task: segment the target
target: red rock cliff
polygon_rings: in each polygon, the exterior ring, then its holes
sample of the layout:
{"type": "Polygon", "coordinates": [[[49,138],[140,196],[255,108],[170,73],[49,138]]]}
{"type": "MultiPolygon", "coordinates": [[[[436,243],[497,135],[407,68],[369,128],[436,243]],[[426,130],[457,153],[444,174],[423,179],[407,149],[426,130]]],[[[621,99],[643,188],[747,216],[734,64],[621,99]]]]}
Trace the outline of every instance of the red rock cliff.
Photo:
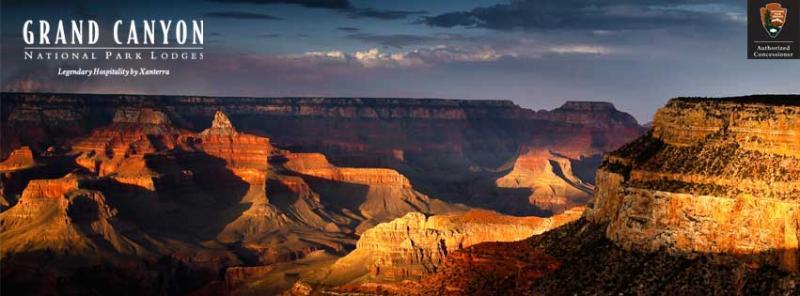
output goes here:
{"type": "Polygon", "coordinates": [[[763,263],[777,265],[792,271],[800,271],[800,254],[798,248],[800,229],[800,108],[789,101],[761,100],[757,97],[719,100],[674,99],[656,113],[653,130],[643,137],[608,155],[597,175],[597,189],[593,208],[586,214],[590,220],[609,223],[606,233],[609,238],[624,248],[651,252],[661,250],[688,256],[700,253],[725,254],[754,258],[763,263]]]}

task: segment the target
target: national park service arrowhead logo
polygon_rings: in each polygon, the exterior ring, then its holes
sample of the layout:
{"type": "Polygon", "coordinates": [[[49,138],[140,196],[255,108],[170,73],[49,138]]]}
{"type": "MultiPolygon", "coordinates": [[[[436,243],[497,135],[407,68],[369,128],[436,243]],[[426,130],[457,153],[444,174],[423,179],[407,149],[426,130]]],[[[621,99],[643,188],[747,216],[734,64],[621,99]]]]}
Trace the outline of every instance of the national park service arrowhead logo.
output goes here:
{"type": "Polygon", "coordinates": [[[787,9],[782,7],[781,3],[769,3],[764,7],[760,8],[760,12],[761,20],[763,26],[766,31],[771,38],[776,38],[780,33],[786,21],[787,15],[787,9]]]}

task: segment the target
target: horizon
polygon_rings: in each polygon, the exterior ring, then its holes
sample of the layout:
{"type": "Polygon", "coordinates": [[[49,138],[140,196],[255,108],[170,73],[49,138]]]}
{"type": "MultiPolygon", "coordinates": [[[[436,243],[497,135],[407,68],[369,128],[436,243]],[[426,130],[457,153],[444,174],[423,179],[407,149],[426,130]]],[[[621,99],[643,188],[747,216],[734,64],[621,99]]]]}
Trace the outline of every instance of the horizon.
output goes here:
{"type": "MultiPolygon", "coordinates": [[[[546,109],[543,108],[537,109],[525,106],[512,99],[468,99],[423,97],[418,98],[406,97],[365,97],[361,96],[345,97],[311,96],[222,96],[200,95],[162,94],[113,93],[81,93],[59,92],[24,92],[2,91],[2,94],[54,95],[90,95],[113,96],[142,96],[165,97],[195,97],[229,99],[322,99],[326,100],[331,99],[335,100],[340,99],[345,100],[349,99],[368,100],[419,100],[473,102],[508,102],[523,109],[536,112],[541,111],[552,111],[561,107],[570,102],[589,103],[609,103],[618,111],[633,116],[639,125],[644,126],[651,123],[655,119],[651,117],[645,120],[638,118],[633,114],[627,110],[622,109],[611,101],[587,100],[565,100],[560,104],[552,108],[546,109]]],[[[752,97],[780,97],[791,96],[796,97],[800,95],[796,94],[776,94],[755,94],[739,95],[720,97],[694,96],[670,97],[664,102],[676,99],[722,100],[739,99],[746,100],[752,97]]],[[[800,104],[800,101],[790,102],[790,105],[800,104]]],[[[767,100],[782,100],[780,99],[770,98],[767,100]]]]}

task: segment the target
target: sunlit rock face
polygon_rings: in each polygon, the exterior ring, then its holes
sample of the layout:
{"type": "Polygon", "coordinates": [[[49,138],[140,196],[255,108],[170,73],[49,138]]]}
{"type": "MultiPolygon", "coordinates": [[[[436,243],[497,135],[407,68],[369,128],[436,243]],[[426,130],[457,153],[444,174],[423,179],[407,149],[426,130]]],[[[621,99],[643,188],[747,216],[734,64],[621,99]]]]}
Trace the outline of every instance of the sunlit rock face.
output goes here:
{"type": "Polygon", "coordinates": [[[569,158],[551,152],[547,150],[534,149],[518,157],[512,170],[504,176],[496,180],[497,186],[501,188],[526,188],[530,190],[529,203],[538,208],[558,213],[573,207],[586,204],[592,195],[593,185],[585,183],[573,174],[571,163],[569,158]]]}
{"type": "Polygon", "coordinates": [[[672,253],[688,255],[703,253],[739,255],[794,271],[799,270],[798,238],[800,234],[800,107],[797,103],[770,97],[761,98],[755,96],[720,100],[674,99],[656,113],[653,130],[641,138],[608,155],[597,174],[597,188],[594,204],[587,216],[592,221],[609,223],[606,231],[607,237],[626,249],[646,251],[665,250],[672,253]]]}
{"type": "Polygon", "coordinates": [[[36,165],[33,155],[33,153],[29,147],[25,146],[13,151],[6,160],[0,162],[0,172],[7,171],[11,171],[25,169],[30,168],[36,165]]]}
{"type": "Polygon", "coordinates": [[[198,139],[189,139],[197,149],[201,150],[211,156],[219,158],[225,161],[227,165],[234,173],[250,183],[257,183],[264,184],[266,177],[266,172],[268,157],[272,151],[272,147],[269,138],[243,133],[239,133],[234,127],[225,113],[221,111],[217,111],[210,127],[199,134],[198,139]]]}
{"type": "Polygon", "coordinates": [[[330,163],[324,155],[317,153],[293,153],[286,156],[287,161],[283,166],[295,172],[307,175],[333,181],[367,185],[387,186],[403,188],[412,188],[409,180],[397,171],[391,169],[375,168],[342,168],[334,166],[330,163]]]}
{"type": "Polygon", "coordinates": [[[156,152],[175,149],[180,145],[180,138],[189,132],[174,127],[168,117],[161,111],[151,108],[141,108],[123,107],[117,109],[111,124],[95,129],[86,137],[77,140],[72,146],[72,150],[80,154],[75,160],[78,165],[101,176],[114,174],[113,178],[122,183],[137,186],[151,191],[155,190],[154,178],[160,175],[147,166],[145,156],[156,152]]]}
{"type": "Polygon", "coordinates": [[[464,211],[464,207],[457,205],[451,205],[429,197],[413,189],[407,178],[395,170],[382,168],[354,168],[338,167],[331,164],[324,155],[316,153],[291,153],[283,155],[285,161],[282,166],[292,172],[300,174],[315,190],[327,197],[325,202],[346,207],[365,219],[356,227],[356,233],[361,233],[379,223],[400,217],[410,212],[421,211],[427,213],[444,213],[456,211],[464,211]]]}
{"type": "Polygon", "coordinates": [[[369,279],[361,278],[357,281],[369,281],[392,282],[411,279],[416,279],[437,271],[442,265],[449,254],[482,242],[506,242],[522,240],[577,219],[582,214],[583,208],[575,208],[563,214],[549,218],[505,216],[494,212],[479,210],[472,210],[463,214],[427,216],[421,213],[413,212],[390,222],[380,224],[364,232],[358,242],[356,250],[341,259],[333,266],[330,280],[340,284],[364,274],[369,279]]]}
{"type": "Polygon", "coordinates": [[[42,277],[9,277],[3,273],[3,283],[16,281],[35,288],[45,278],[68,287],[88,286],[78,274],[103,275],[111,282],[138,282],[155,290],[185,294],[210,281],[219,280],[227,267],[246,266],[248,271],[231,270],[230,277],[243,285],[270,282],[258,276],[269,269],[248,269],[258,265],[275,266],[322,252],[328,253],[325,268],[354,246],[358,237],[375,226],[417,212],[417,230],[408,235],[400,226],[369,237],[358,248],[376,248],[381,260],[360,265],[365,275],[386,280],[399,280],[434,271],[452,250],[490,240],[518,240],[559,223],[545,219],[501,218],[482,214],[457,215],[472,206],[498,210],[520,208],[515,214],[528,215],[536,205],[553,209],[583,202],[583,197],[561,199],[559,191],[580,193],[577,184],[594,179],[582,173],[594,171],[599,158],[590,163],[582,161],[617,147],[642,132],[635,120],[606,103],[572,102],[554,110],[531,111],[507,101],[323,98],[214,98],[210,97],[67,94],[3,94],[1,159],[14,163],[28,156],[10,158],[13,150],[28,146],[37,162],[30,174],[2,184],[12,198],[0,203],[3,219],[0,240],[14,246],[16,254],[50,249],[78,255],[104,252],[108,257],[73,265],[74,271],[50,264],[62,258],[20,257],[13,262],[4,261],[4,268],[49,268],[52,273],[42,277]],[[539,193],[533,206],[528,194],[499,208],[497,188],[521,193],[535,187],[539,193]],[[37,188],[42,180],[58,180],[71,171],[81,180],[63,190],[37,188]],[[48,225],[45,232],[25,232],[36,225],[48,225]],[[548,152],[544,156],[519,154],[536,150],[548,152]],[[52,170],[58,161],[64,162],[63,168],[52,170]],[[93,264],[109,267],[97,272],[93,264]],[[102,263],[111,258],[125,263],[102,263]],[[551,182],[538,187],[537,179],[551,182]],[[151,277],[139,277],[147,271],[151,277]],[[183,285],[175,291],[171,285],[183,285]]]}
{"type": "Polygon", "coordinates": [[[79,188],[79,176],[69,175],[59,179],[50,179],[32,180],[25,189],[20,200],[14,207],[0,214],[0,238],[3,242],[0,253],[5,256],[18,252],[26,252],[47,250],[65,254],[89,254],[93,251],[106,251],[110,248],[125,254],[137,254],[139,250],[137,245],[116,231],[116,210],[108,205],[103,194],[97,191],[79,188]]]}
{"type": "Polygon", "coordinates": [[[90,135],[74,143],[72,147],[75,151],[84,152],[91,152],[111,158],[122,156],[139,156],[165,149],[172,149],[176,147],[178,138],[183,132],[173,126],[168,118],[163,112],[150,108],[120,107],[116,112],[111,124],[94,130],[90,135]]]}
{"type": "Polygon", "coordinates": [[[713,102],[705,102],[698,100],[674,100],[656,113],[653,129],[653,137],[657,138],[670,145],[681,147],[687,147],[696,145],[700,142],[713,137],[717,133],[724,133],[726,143],[736,143],[742,150],[764,153],[800,157],[800,108],[797,103],[793,105],[760,103],[741,103],[729,101],[713,102]]]}

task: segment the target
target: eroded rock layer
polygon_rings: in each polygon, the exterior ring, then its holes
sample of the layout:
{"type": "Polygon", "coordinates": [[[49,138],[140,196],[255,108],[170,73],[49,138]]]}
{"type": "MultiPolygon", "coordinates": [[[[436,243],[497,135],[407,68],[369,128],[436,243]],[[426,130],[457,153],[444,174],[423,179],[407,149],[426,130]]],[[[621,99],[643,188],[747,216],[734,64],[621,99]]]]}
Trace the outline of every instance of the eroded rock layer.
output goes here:
{"type": "Polygon", "coordinates": [[[335,263],[328,281],[340,284],[355,280],[362,282],[395,282],[411,279],[417,279],[437,271],[444,263],[449,254],[482,242],[506,242],[522,240],[577,219],[583,213],[583,208],[576,208],[550,218],[504,216],[496,213],[482,210],[472,210],[463,214],[426,216],[420,213],[411,213],[387,223],[380,224],[362,234],[355,250],[335,263]]]}
{"type": "Polygon", "coordinates": [[[588,219],[608,224],[606,235],[625,249],[651,252],[663,250],[672,253],[691,256],[699,254],[724,254],[740,256],[793,271],[800,270],[800,254],[797,247],[800,234],[800,126],[800,106],[787,100],[783,102],[753,98],[713,100],[691,99],[674,99],[656,113],[653,130],[641,138],[608,155],[597,174],[597,188],[593,209],[588,211],[588,219]]]}
{"type": "Polygon", "coordinates": [[[345,286],[334,291],[341,292],[368,293],[390,295],[740,295],[796,295],[800,290],[800,275],[785,272],[771,266],[761,266],[729,256],[722,256],[713,259],[706,257],[691,259],[663,252],[649,253],[634,252],[623,249],[604,235],[605,224],[593,223],[582,218],[576,221],[542,234],[517,242],[479,244],[456,252],[448,258],[441,271],[417,282],[409,282],[368,286],[362,285],[345,286]]]}
{"type": "Polygon", "coordinates": [[[306,177],[306,181],[320,193],[339,198],[331,199],[332,204],[343,206],[365,218],[355,230],[359,234],[378,223],[400,217],[410,212],[441,213],[464,210],[464,207],[450,205],[422,194],[413,189],[408,179],[398,172],[392,169],[376,168],[341,168],[330,164],[324,155],[316,153],[292,153],[284,155],[285,161],[282,166],[288,170],[306,177]],[[336,186],[337,183],[346,184],[346,186],[336,186]]]}
{"type": "MultiPolygon", "coordinates": [[[[176,127],[167,109],[122,107],[117,110],[111,122],[69,142],[70,146],[41,154],[42,164],[34,163],[31,149],[21,148],[2,164],[14,169],[2,172],[4,212],[0,213],[0,238],[5,266],[20,272],[26,265],[43,267],[49,261],[56,265],[45,271],[78,276],[81,268],[107,259],[110,270],[124,269],[127,264],[138,265],[132,272],[143,272],[159,264],[190,274],[192,278],[181,283],[183,289],[197,289],[194,285],[218,278],[224,268],[243,265],[249,267],[297,260],[316,251],[342,252],[354,244],[358,232],[416,210],[429,215],[464,210],[463,206],[451,205],[417,192],[406,177],[393,169],[363,168],[342,168],[329,163],[324,155],[312,153],[295,153],[273,147],[269,138],[237,131],[224,112],[217,111],[210,127],[198,133],[176,127]],[[5,199],[6,192],[15,193],[17,187],[24,188],[19,199],[5,199]],[[54,176],[33,170],[63,171],[61,166],[71,173],[54,176]],[[85,263],[64,265],[71,258],[89,258],[85,263]],[[46,261],[31,254],[51,254],[46,261]]],[[[16,272],[2,276],[16,284],[40,282],[29,273],[16,272]]],[[[147,288],[165,284],[154,280],[158,274],[143,283],[147,288]]],[[[172,271],[162,276],[178,276],[172,271]]]]}
{"type": "Polygon", "coordinates": [[[564,156],[558,155],[546,150],[533,149],[518,157],[512,170],[504,176],[495,181],[499,188],[525,188],[530,190],[529,202],[538,208],[558,213],[570,208],[585,204],[591,197],[593,186],[584,182],[574,175],[571,164],[572,160],[564,156]]]}
{"type": "Polygon", "coordinates": [[[79,187],[80,179],[75,175],[68,175],[59,179],[34,180],[29,183],[18,203],[10,209],[0,214],[0,238],[3,242],[1,253],[4,258],[14,253],[48,250],[64,254],[75,254],[96,251],[106,251],[105,244],[121,254],[134,254],[144,256],[139,245],[118,232],[115,226],[119,224],[116,220],[117,211],[108,205],[103,194],[97,191],[83,189],[79,187]]]}
{"type": "Polygon", "coordinates": [[[33,153],[29,147],[25,146],[11,152],[10,156],[5,160],[0,163],[0,172],[7,171],[11,171],[25,169],[30,168],[36,165],[36,161],[34,160],[33,153]]]}
{"type": "Polygon", "coordinates": [[[547,213],[550,209],[541,209],[524,201],[531,195],[522,194],[521,190],[494,190],[498,172],[507,170],[522,151],[530,149],[545,149],[571,159],[576,176],[589,185],[593,182],[598,156],[616,148],[640,135],[643,130],[631,116],[604,102],[568,102],[556,109],[535,111],[523,108],[509,101],[351,98],[226,98],[179,96],[160,96],[41,94],[3,93],[2,119],[8,123],[3,126],[4,140],[0,149],[0,158],[5,158],[11,150],[28,144],[34,151],[42,151],[50,146],[60,147],[113,120],[129,122],[145,121],[158,126],[168,121],[181,130],[201,131],[212,122],[220,122],[222,128],[214,128],[204,137],[213,138],[230,131],[261,136],[268,135],[274,145],[297,152],[316,152],[324,154],[332,163],[342,167],[378,167],[395,169],[410,180],[418,191],[445,201],[492,209],[506,214],[525,215],[547,213]],[[135,112],[135,108],[159,109],[165,116],[135,112]],[[119,108],[134,108],[126,114],[116,114],[119,108]],[[229,116],[218,119],[216,113],[221,110],[229,116]],[[24,134],[14,132],[22,129],[31,131],[24,134]]]}
{"type": "MultiPolygon", "coordinates": [[[[419,211],[417,230],[403,234],[401,225],[365,240],[381,259],[360,265],[365,276],[385,280],[411,279],[435,270],[452,251],[486,240],[517,240],[543,229],[547,219],[499,218],[482,212],[457,215],[468,208],[456,202],[526,215],[586,201],[569,195],[590,187],[597,156],[640,134],[642,128],[628,115],[602,102],[570,102],[552,111],[530,111],[506,101],[288,98],[233,98],[3,93],[1,158],[16,169],[3,172],[0,240],[3,244],[3,290],[28,294],[33,286],[49,292],[65,286],[83,292],[91,278],[109,285],[92,291],[107,295],[123,282],[139,287],[138,294],[187,294],[208,284],[209,291],[225,292],[226,286],[255,287],[254,283],[282,283],[267,290],[271,295],[296,285],[298,293],[318,282],[297,282],[298,275],[280,269],[291,264],[324,261],[327,265],[356,245],[357,238],[374,226],[419,211]],[[519,151],[544,150],[551,154],[528,161],[519,151]],[[495,181],[505,175],[515,184],[501,189],[495,181]],[[34,166],[30,168],[26,149],[12,155],[13,150],[29,146],[34,166]],[[544,197],[531,204],[531,188],[544,197]],[[219,282],[229,267],[231,282],[219,282]],[[538,187],[535,178],[553,181],[538,187]],[[62,191],[56,184],[69,183],[62,191]],[[401,239],[399,247],[390,244],[401,239]]],[[[314,265],[299,268],[314,273],[314,265]]]]}

